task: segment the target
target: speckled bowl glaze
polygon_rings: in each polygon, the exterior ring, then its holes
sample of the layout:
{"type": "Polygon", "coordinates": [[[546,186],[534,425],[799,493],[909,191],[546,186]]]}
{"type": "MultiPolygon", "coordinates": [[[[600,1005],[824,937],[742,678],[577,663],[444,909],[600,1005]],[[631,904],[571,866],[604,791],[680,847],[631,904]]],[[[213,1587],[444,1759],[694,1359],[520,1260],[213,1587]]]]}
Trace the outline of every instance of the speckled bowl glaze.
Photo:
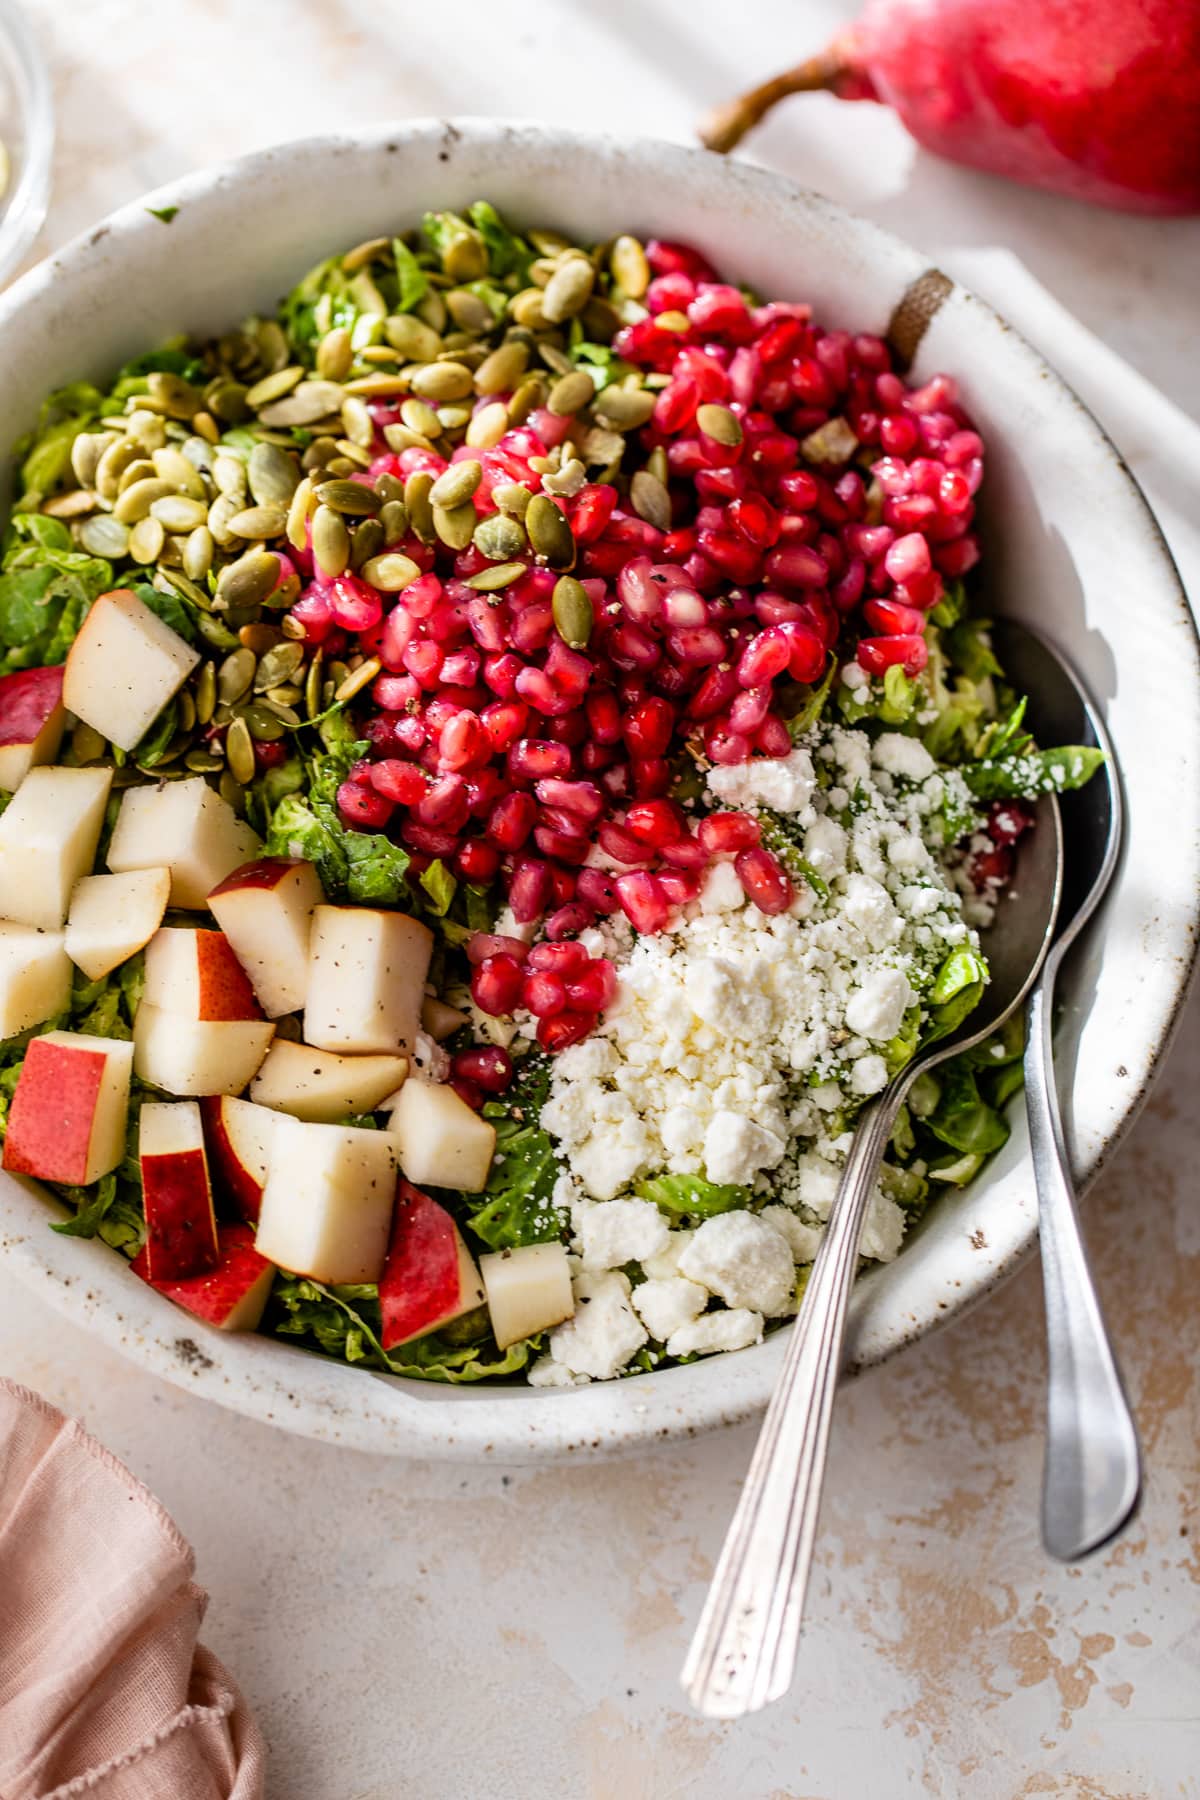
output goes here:
{"type": "MultiPolygon", "coordinates": [[[[1091,1181],[1134,1118],[1166,1046],[1191,973],[1200,889],[1200,668],[1196,633],[1171,559],[1138,488],[1094,420],[1029,345],[985,305],[937,273],[920,253],[779,177],[694,150],[495,123],[425,123],[301,141],[185,179],[151,197],[180,210],[167,226],[139,203],[121,210],[28,275],[0,301],[0,416],[6,448],[32,419],[44,392],[76,375],[98,376],[180,329],[208,332],[275,302],[309,265],[333,249],[415,221],[426,207],[455,207],[482,194],[523,222],[553,224],[588,239],[630,229],[696,242],[723,272],[777,298],[807,298],[826,322],[894,336],[920,378],[951,371],[990,446],[984,506],[990,604],[1037,623],[1071,653],[1104,707],[1121,759],[1130,823],[1121,869],[1103,910],[1064,975],[1060,1060],[1074,1164],[1081,1183],[1091,1181]]],[[[14,1269],[64,1313],[155,1373],[262,1421],[373,1452],[518,1461],[613,1452],[746,1419],[765,1404],[780,1362],[783,1341],[639,1378],[567,1391],[425,1386],[342,1367],[279,1341],[209,1332],[144,1286],[106,1246],[52,1234],[45,1195],[7,1176],[0,1179],[0,1243],[14,1269]]],[[[1020,1118],[1009,1143],[976,1186],[943,1197],[897,1261],[859,1283],[851,1309],[850,1358],[856,1368],[879,1361],[981,1298],[1014,1269],[1035,1238],[1035,1201],[1020,1118]]]]}

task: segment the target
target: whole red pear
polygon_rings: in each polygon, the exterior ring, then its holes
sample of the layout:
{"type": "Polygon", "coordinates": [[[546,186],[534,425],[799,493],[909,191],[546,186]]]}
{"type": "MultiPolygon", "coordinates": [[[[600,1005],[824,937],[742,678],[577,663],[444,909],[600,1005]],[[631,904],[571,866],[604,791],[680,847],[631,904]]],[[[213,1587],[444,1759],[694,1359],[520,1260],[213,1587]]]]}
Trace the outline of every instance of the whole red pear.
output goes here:
{"type": "Polygon", "coordinates": [[[892,107],[918,143],[950,160],[1095,203],[1147,213],[1185,213],[1200,210],[1200,0],[869,0],[861,16],[822,53],[719,111],[700,134],[711,149],[727,150],[780,99],[791,93],[824,88],[846,99],[870,99],[892,107]]]}

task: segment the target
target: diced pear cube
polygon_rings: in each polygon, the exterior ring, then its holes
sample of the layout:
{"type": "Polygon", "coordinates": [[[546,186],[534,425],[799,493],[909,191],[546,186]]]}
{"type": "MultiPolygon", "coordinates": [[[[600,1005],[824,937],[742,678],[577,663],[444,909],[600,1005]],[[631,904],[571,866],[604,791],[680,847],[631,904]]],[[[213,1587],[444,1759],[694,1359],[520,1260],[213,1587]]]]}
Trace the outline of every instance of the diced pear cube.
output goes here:
{"type": "Polygon", "coordinates": [[[479,1262],[494,1334],[501,1349],[572,1317],[575,1309],[567,1253],[561,1242],[548,1242],[483,1254],[479,1262]]]}
{"type": "Polygon", "coordinates": [[[305,1040],[326,1050],[354,1052],[414,1050],[433,942],[429,928],[402,913],[362,907],[321,905],[313,912],[304,1032],[305,1040]]]}
{"type": "Polygon", "coordinates": [[[5,1040],[64,1012],[69,1004],[72,982],[71,964],[64,947],[63,934],[0,921],[0,1040],[5,1040]]]}
{"type": "Polygon", "coordinates": [[[401,1089],[390,1117],[389,1132],[396,1138],[400,1166],[405,1176],[417,1186],[431,1185],[477,1193],[485,1188],[495,1147],[495,1126],[481,1117],[447,1085],[409,1078],[401,1089]]]}
{"type": "Polygon", "coordinates": [[[66,920],[70,896],[77,881],[92,869],[113,775],[112,768],[72,768],[45,766],[32,768],[0,819],[0,917],[47,929],[60,929],[66,920]]]}
{"type": "Polygon", "coordinates": [[[409,1069],[406,1057],[380,1054],[343,1056],[277,1037],[250,1086],[252,1101],[309,1121],[335,1123],[351,1114],[373,1113],[403,1082],[409,1069]]]}
{"type": "Polygon", "coordinates": [[[210,893],[208,904],[247,973],[266,1016],[274,1018],[301,1009],[305,1003],[308,979],[310,937],[313,911],[325,898],[320,879],[313,864],[296,859],[262,858],[237,868],[210,893]]]}
{"type": "Polygon", "coordinates": [[[68,653],[62,694],[67,709],[126,752],[133,749],[200,660],[199,653],[129,590],[120,589],[103,594],[92,604],[68,653]]]}
{"type": "Polygon", "coordinates": [[[62,702],[63,670],[61,666],[19,669],[0,679],[0,790],[15,791],[32,767],[51,762],[58,751],[65,723],[65,708],[62,702]]]}
{"type": "Polygon", "coordinates": [[[3,1161],[5,1169],[47,1180],[77,1185],[91,1183],[116,1168],[124,1156],[133,1046],[127,1041],[54,1030],[32,1040],[27,1049],[9,1111],[3,1161]]]}
{"type": "Polygon", "coordinates": [[[205,909],[209,893],[236,867],[257,855],[262,846],[254,832],[200,776],[151,786],[136,786],[125,791],[108,852],[108,868],[116,872],[162,866],[169,867],[172,879],[170,905],[185,909],[205,909]]]}
{"type": "Polygon", "coordinates": [[[170,871],[160,867],[117,874],[87,875],[77,882],[71,893],[65,938],[67,955],[92,981],[97,980],[144,948],[161,924],[170,892],[170,871]]]}
{"type": "Polygon", "coordinates": [[[395,1143],[386,1132],[301,1121],[281,1113],[274,1134],[268,1178],[262,1198],[256,1243],[259,1253],[286,1270],[329,1283],[378,1282],[384,1264],[396,1188],[395,1143]]]}
{"type": "Polygon", "coordinates": [[[143,1003],[134,1018],[133,1036],[135,1073],[143,1080],[170,1093],[192,1097],[241,1093],[264,1060],[275,1031],[273,1022],[234,1020],[201,1021],[143,1003]]]}

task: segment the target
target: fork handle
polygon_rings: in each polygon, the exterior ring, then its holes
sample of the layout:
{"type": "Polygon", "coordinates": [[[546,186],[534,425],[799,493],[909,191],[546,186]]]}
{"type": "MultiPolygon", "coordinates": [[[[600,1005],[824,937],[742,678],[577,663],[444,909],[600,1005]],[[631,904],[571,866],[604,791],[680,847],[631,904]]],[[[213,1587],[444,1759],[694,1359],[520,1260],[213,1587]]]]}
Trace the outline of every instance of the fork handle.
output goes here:
{"type": "Polygon", "coordinates": [[[864,1217],[903,1090],[896,1084],[864,1109],[787,1349],[783,1370],[767,1412],[751,1465],[683,1671],[683,1685],[699,1711],[711,1717],[735,1717],[758,1710],[783,1694],[791,1682],[818,1520],[835,1392],[840,1370],[847,1311],[864,1217]]]}
{"type": "Polygon", "coordinates": [[[1064,1563],[1078,1560],[1108,1541],[1130,1518],[1138,1505],[1142,1477],[1137,1433],[1091,1277],[1077,1213],[1054,1078],[1051,1035],[1054,968],[1049,962],[1028,1003],[1025,1078],[1031,1152],[1038,1199],[1048,1358],[1047,1420],[1042,1505],[1042,1537],[1047,1552],[1064,1563]]]}

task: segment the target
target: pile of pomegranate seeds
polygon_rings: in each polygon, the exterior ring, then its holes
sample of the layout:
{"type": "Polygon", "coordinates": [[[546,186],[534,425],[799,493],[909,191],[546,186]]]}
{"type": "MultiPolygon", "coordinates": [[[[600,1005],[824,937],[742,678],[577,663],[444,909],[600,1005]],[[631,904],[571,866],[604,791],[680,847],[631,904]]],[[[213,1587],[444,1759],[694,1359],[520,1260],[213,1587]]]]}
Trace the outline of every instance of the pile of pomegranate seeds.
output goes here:
{"type": "MultiPolygon", "coordinates": [[[[363,733],[371,749],[338,791],[339,812],[354,829],[386,831],[411,851],[418,872],[436,857],[469,884],[499,884],[516,922],[542,921],[543,944],[476,938],[472,990],[481,1009],[499,1015],[521,1005],[538,1017],[538,1041],[553,1051],[579,1039],[612,996],[612,970],[571,941],[600,915],[623,912],[639,933],[659,932],[698,891],[707,865],[731,858],[746,893],[765,913],[783,912],[794,898],[791,880],[746,814],[718,813],[696,820],[669,794],[689,750],[712,765],[787,756],[792,744],[787,722],[838,654],[877,677],[894,665],[915,676],[926,664],[925,618],[943,595],[943,579],[961,576],[979,557],[971,527],[984,450],[944,376],[910,389],[880,338],[818,328],[805,305],[751,305],[691,248],[651,241],[647,315],[617,331],[612,350],[646,380],[644,424],[629,432],[620,478],[546,496],[542,476],[580,452],[595,420],[540,407],[484,450],[460,444],[449,460],[480,465],[469,503],[481,523],[498,514],[528,524],[527,551],[505,560],[450,532],[409,530],[386,551],[412,560],[414,576],[392,601],[356,574],[310,578],[290,616],[310,641],[379,659],[363,733]]],[[[361,480],[402,482],[410,516],[450,463],[430,448],[386,449],[380,432],[396,415],[376,402],[377,456],[361,480]]],[[[473,1064],[454,1077],[485,1092],[489,1082],[473,1064]]],[[[296,559],[311,577],[311,552],[296,559]]]]}

